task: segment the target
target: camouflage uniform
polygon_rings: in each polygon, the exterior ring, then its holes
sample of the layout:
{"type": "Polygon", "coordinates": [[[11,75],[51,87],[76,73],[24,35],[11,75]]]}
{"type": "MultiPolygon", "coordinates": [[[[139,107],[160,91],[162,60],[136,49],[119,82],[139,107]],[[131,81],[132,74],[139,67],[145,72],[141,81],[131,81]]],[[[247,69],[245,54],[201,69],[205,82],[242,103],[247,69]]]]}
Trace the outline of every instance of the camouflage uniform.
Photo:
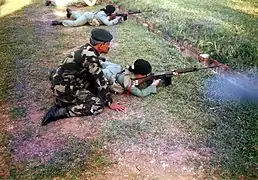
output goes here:
{"type": "Polygon", "coordinates": [[[81,116],[89,115],[98,114],[103,111],[104,105],[108,105],[112,103],[111,95],[108,89],[107,82],[100,67],[100,63],[98,58],[99,54],[90,44],[86,44],[79,49],[70,56],[65,59],[62,63],[56,70],[51,73],[51,80],[53,93],[57,100],[57,104],[64,105],[67,107],[67,113],[68,117],[73,116],[81,116]]]}
{"type": "MultiPolygon", "coordinates": [[[[73,116],[83,116],[94,115],[98,114],[102,112],[105,106],[109,106],[112,102],[111,94],[108,87],[108,81],[104,76],[101,67],[99,59],[99,54],[92,45],[86,44],[73,53],[62,61],[58,68],[52,71],[50,75],[49,79],[51,83],[51,88],[56,99],[55,105],[51,107],[51,108],[43,118],[42,125],[45,125],[52,121],[73,116]]],[[[101,39],[109,39],[103,42],[110,42],[113,37],[109,32],[103,29],[93,29],[92,33],[91,42],[98,41],[96,42],[102,42],[101,39]],[[99,38],[97,41],[95,38],[99,38]]]]}

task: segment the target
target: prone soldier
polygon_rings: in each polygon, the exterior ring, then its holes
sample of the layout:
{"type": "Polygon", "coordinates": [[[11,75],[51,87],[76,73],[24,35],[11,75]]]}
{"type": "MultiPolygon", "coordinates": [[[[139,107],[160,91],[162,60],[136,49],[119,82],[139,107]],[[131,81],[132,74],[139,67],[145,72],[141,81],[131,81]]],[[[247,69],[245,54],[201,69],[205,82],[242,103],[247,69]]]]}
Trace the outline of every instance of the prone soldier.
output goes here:
{"type": "Polygon", "coordinates": [[[110,84],[109,86],[111,91],[112,92],[116,94],[128,93],[139,97],[144,97],[153,94],[157,93],[157,86],[160,84],[161,80],[159,79],[149,82],[141,83],[137,80],[135,81],[131,79],[137,78],[141,78],[147,76],[152,72],[152,68],[151,64],[147,61],[143,59],[137,59],[134,63],[133,65],[122,68],[120,65],[107,61],[102,62],[102,68],[104,75],[108,80],[110,84]]]}
{"type": "Polygon", "coordinates": [[[68,8],[66,10],[67,14],[67,18],[73,17],[72,18],[76,20],[66,20],[56,21],[58,20],[52,21],[52,25],[61,25],[65,26],[74,27],[81,26],[87,24],[94,26],[104,25],[108,26],[112,26],[123,22],[127,20],[127,16],[118,16],[116,17],[115,13],[114,13],[116,9],[115,8],[113,5],[108,5],[104,8],[99,10],[101,11],[97,12],[88,12],[82,13],[74,11],[68,8]]]}
{"type": "Polygon", "coordinates": [[[79,3],[85,5],[90,6],[94,6],[96,4],[97,0],[46,0],[45,3],[46,6],[52,5],[55,6],[65,6],[77,4],[79,3]]]}

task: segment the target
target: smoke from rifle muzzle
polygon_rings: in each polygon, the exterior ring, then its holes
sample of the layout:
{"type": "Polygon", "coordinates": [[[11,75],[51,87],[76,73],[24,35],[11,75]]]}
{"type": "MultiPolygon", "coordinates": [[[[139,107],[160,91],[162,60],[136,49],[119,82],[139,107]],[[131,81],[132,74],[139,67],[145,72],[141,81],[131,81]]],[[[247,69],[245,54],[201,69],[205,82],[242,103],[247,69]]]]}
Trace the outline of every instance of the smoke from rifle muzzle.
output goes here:
{"type": "Polygon", "coordinates": [[[238,75],[228,74],[214,75],[214,76],[203,81],[205,90],[206,96],[208,99],[218,101],[258,101],[258,73],[253,73],[247,77],[238,75]]]}

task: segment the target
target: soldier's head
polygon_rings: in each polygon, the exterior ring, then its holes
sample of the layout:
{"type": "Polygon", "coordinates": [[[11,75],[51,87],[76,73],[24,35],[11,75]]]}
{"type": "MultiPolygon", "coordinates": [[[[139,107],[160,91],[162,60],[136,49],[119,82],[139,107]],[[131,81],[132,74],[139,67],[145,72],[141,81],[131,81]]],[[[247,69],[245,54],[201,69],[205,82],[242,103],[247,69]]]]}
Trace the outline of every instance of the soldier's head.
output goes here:
{"type": "Polygon", "coordinates": [[[104,8],[99,10],[105,11],[104,12],[108,15],[106,16],[110,16],[113,12],[114,13],[116,9],[115,8],[113,5],[108,5],[104,8]]]}
{"type": "Polygon", "coordinates": [[[145,76],[151,73],[152,72],[152,68],[151,64],[147,61],[143,59],[137,59],[134,63],[133,65],[129,66],[128,70],[132,72],[137,76],[145,76]]]}
{"type": "Polygon", "coordinates": [[[112,34],[108,31],[104,29],[98,28],[96,28],[91,31],[91,35],[90,42],[94,47],[100,54],[103,53],[105,54],[109,52],[110,46],[110,42],[111,42],[113,38],[112,34]]]}

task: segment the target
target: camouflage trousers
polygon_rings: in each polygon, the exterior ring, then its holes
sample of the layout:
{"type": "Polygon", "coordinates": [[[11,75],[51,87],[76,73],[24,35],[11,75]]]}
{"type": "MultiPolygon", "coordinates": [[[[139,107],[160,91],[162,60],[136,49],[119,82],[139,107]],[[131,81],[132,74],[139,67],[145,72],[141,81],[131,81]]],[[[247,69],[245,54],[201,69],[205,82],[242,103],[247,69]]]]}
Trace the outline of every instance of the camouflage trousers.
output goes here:
{"type": "Polygon", "coordinates": [[[88,90],[84,89],[85,90],[81,90],[77,91],[75,99],[70,102],[67,101],[60,97],[56,97],[56,104],[62,107],[66,108],[66,115],[69,117],[80,116],[84,116],[95,115],[99,114],[103,111],[105,106],[104,105],[103,101],[98,97],[92,93],[88,90]]]}

